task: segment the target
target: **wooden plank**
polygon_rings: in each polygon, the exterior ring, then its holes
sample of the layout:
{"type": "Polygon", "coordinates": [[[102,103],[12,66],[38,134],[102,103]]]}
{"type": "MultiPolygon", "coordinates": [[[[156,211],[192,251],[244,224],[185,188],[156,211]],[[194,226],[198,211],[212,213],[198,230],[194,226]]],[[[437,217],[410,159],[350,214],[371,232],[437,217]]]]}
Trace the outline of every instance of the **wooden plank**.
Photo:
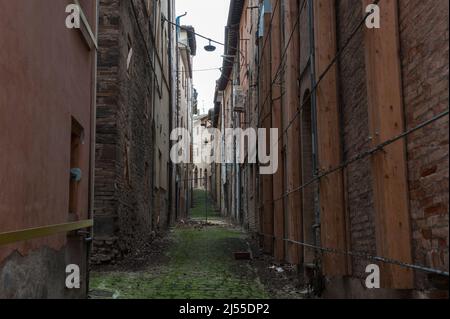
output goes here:
{"type": "Polygon", "coordinates": [[[13,243],[39,238],[46,237],[58,234],[87,228],[91,228],[93,225],[93,220],[84,220],[80,221],[74,222],[69,223],[45,226],[41,227],[31,228],[17,231],[13,231],[0,233],[0,246],[13,243]]]}
{"type": "MultiPolygon", "coordinates": [[[[323,172],[339,166],[342,161],[337,83],[337,69],[335,63],[320,84],[316,92],[319,168],[323,172]]],[[[346,225],[342,170],[321,179],[319,184],[320,194],[321,228],[321,242],[322,246],[346,251],[346,225]]],[[[335,6],[335,0],[315,0],[314,4],[315,44],[315,63],[317,77],[321,76],[337,53],[335,6]]],[[[342,276],[348,273],[346,256],[334,254],[326,254],[323,258],[323,266],[324,274],[331,276],[342,276]]]]}
{"type": "MultiPolygon", "coordinates": [[[[301,166],[299,142],[300,138],[300,122],[297,114],[299,106],[299,40],[300,36],[298,24],[294,31],[298,15],[298,5],[297,1],[284,1],[285,28],[285,33],[284,38],[286,43],[283,45],[283,49],[287,46],[287,42],[293,33],[291,41],[287,50],[286,59],[286,64],[284,70],[285,77],[283,82],[285,91],[283,102],[283,110],[287,117],[287,123],[292,123],[286,134],[286,154],[287,158],[286,169],[288,173],[286,174],[288,191],[292,190],[300,186],[301,180],[301,166]]],[[[287,204],[286,237],[291,240],[298,241],[302,241],[302,205],[300,192],[294,192],[289,195],[287,199],[287,204]]],[[[302,264],[303,247],[294,243],[288,242],[286,245],[286,255],[287,261],[293,264],[302,264]]]]}
{"type": "MultiPolygon", "coordinates": [[[[404,131],[400,53],[398,22],[398,12],[397,1],[391,0],[385,0],[380,3],[381,15],[381,29],[365,29],[365,46],[368,98],[369,123],[373,147],[403,132],[404,131]]],[[[374,155],[372,159],[372,164],[376,229],[377,255],[408,263],[412,263],[411,248],[411,235],[408,206],[405,140],[400,140],[374,155]]],[[[408,289],[413,287],[413,274],[411,270],[392,265],[381,264],[381,283],[383,288],[408,289]]],[[[368,0],[363,0],[364,8],[372,2],[368,0]]]]}
{"type": "MultiPolygon", "coordinates": [[[[280,11],[281,5],[279,5],[279,0],[272,0],[273,15],[271,37],[271,82],[275,79],[281,59],[281,42],[280,11]]],[[[278,200],[273,203],[274,227],[274,234],[275,238],[274,243],[274,255],[276,262],[283,262],[285,257],[284,250],[284,200],[278,200]]],[[[272,85],[272,94],[271,99],[272,107],[272,128],[279,128],[279,132],[283,130],[281,103],[281,87],[277,84],[272,85]]],[[[284,168],[282,164],[283,150],[283,144],[280,142],[277,148],[279,164],[278,170],[273,176],[273,199],[280,199],[282,196],[284,191],[283,187],[284,183],[283,179],[284,175],[284,168]]]]}

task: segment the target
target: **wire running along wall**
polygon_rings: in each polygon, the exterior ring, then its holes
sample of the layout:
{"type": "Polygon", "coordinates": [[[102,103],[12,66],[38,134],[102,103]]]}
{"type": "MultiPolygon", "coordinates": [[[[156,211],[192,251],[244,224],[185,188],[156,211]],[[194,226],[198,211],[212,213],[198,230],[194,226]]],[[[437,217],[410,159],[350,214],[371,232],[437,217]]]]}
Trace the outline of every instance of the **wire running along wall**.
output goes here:
{"type": "MultiPolygon", "coordinates": [[[[390,145],[424,128],[449,115],[449,108],[447,110],[420,124],[374,147],[367,151],[361,153],[333,168],[323,172],[319,172],[310,180],[300,186],[286,192],[280,197],[273,200],[273,203],[284,199],[293,193],[301,191],[305,188],[336,172],[345,169],[350,165],[381,151],[390,145]]],[[[376,256],[364,251],[349,251],[330,248],[284,238],[280,238],[272,235],[259,233],[259,235],[288,242],[325,253],[338,254],[350,256],[357,258],[391,264],[407,268],[426,272],[449,277],[449,272],[420,265],[411,264],[388,258],[376,256]]],[[[339,60],[344,53],[348,52],[346,49],[365,23],[372,12],[368,12],[352,31],[350,35],[325,69],[319,77],[307,96],[303,100],[303,102],[278,139],[277,144],[282,141],[295,122],[299,117],[306,106],[310,103],[310,99],[315,95],[319,86],[328,73],[339,60]]],[[[305,0],[299,11],[297,17],[282,54],[281,60],[277,68],[276,75],[269,85],[272,86],[276,84],[284,68],[285,60],[287,53],[294,35],[300,23],[300,18],[308,0],[305,0]]],[[[259,123],[263,122],[272,112],[272,103],[270,103],[271,110],[263,116],[259,112],[259,123]]],[[[259,106],[262,111],[271,96],[271,90],[268,90],[268,94],[265,96],[263,104],[259,106]]],[[[264,49],[272,31],[272,24],[271,22],[263,47],[264,49]]],[[[381,0],[377,0],[372,3],[377,6],[381,0]]],[[[257,82],[259,83],[260,72],[258,69],[258,78],[257,82]]],[[[275,10],[273,11],[271,21],[273,21],[275,10]]],[[[277,8],[279,0],[273,8],[277,8]]],[[[274,150],[278,145],[273,145],[274,150]]]]}

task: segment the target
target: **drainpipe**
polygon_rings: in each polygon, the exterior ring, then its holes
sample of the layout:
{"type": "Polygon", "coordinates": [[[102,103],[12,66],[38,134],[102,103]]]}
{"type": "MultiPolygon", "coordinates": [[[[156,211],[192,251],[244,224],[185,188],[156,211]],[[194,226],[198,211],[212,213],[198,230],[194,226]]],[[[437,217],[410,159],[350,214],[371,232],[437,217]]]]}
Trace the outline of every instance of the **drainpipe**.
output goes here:
{"type": "Polygon", "coordinates": [[[177,28],[176,30],[177,40],[179,39],[180,25],[181,18],[186,16],[187,14],[187,12],[184,13],[184,14],[177,17],[176,18],[176,28],[177,28]]]}

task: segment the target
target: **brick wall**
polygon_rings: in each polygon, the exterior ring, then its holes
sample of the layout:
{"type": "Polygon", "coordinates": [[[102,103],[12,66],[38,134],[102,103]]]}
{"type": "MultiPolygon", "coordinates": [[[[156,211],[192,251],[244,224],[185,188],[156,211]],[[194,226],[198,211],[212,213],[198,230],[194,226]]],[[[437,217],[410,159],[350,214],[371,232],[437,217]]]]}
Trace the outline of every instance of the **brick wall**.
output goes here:
{"type": "MultiPolygon", "coordinates": [[[[404,104],[406,128],[412,128],[440,113],[448,108],[448,1],[407,1],[399,1],[399,15],[404,104]]],[[[448,117],[409,136],[407,142],[408,181],[412,224],[413,258],[414,263],[448,271],[448,117]]],[[[370,145],[368,126],[366,74],[364,39],[364,29],[360,29],[339,60],[339,89],[342,119],[343,148],[345,159],[351,158],[360,153],[369,149],[370,145]]],[[[376,248],[371,163],[370,158],[352,164],[345,170],[347,206],[349,221],[349,249],[376,254],[376,248]]],[[[337,1],[337,23],[338,47],[342,46],[360,21],[363,10],[361,2],[337,1]]],[[[442,286],[442,280],[422,272],[416,272],[415,288],[424,289],[442,286]]],[[[367,261],[352,258],[353,277],[363,277],[367,261]]]]}
{"type": "Polygon", "coordinates": [[[95,207],[95,239],[92,259],[94,263],[110,262],[138,249],[140,245],[150,241],[154,234],[152,226],[152,202],[151,194],[153,175],[153,151],[152,86],[153,73],[148,51],[151,50],[149,38],[148,19],[141,1],[128,2],[110,1],[100,1],[98,81],[97,132],[97,149],[95,207]],[[127,58],[130,46],[134,50],[129,69],[127,69],[127,58]]]}
{"type": "MultiPolygon", "coordinates": [[[[403,93],[406,128],[411,128],[448,109],[448,8],[448,1],[440,0],[399,0],[399,14],[403,93]]],[[[448,271],[448,163],[448,117],[409,136],[407,140],[407,153],[409,200],[409,212],[412,222],[413,263],[419,264],[448,271]]],[[[338,59],[338,83],[343,161],[348,160],[370,149],[372,145],[369,126],[365,28],[363,24],[338,59]]],[[[348,250],[377,255],[374,197],[373,162],[369,157],[350,164],[344,171],[348,250]]],[[[350,297],[385,296],[398,297],[402,295],[399,291],[391,290],[368,291],[361,283],[361,279],[366,278],[365,267],[372,262],[358,258],[350,258],[350,277],[330,278],[331,294],[350,297]]],[[[338,50],[342,49],[353,32],[361,23],[365,9],[362,1],[340,0],[336,2],[337,40],[338,50]]],[[[300,70],[304,70],[308,56],[308,10],[304,11],[300,23],[300,70]]],[[[443,281],[422,272],[416,272],[415,288],[419,290],[435,287],[443,288],[443,281]]],[[[304,78],[300,79],[300,93],[302,98],[309,84],[309,73],[306,68],[304,78]]],[[[250,121],[254,126],[257,116],[248,109],[250,121]]],[[[311,211],[312,204],[306,207],[305,211],[311,211]]],[[[292,174],[287,167],[285,175],[292,174]]],[[[255,100],[250,105],[257,105],[255,100]]]]}
{"type": "MultiPolygon", "coordinates": [[[[341,56],[338,67],[340,103],[342,118],[342,134],[344,161],[370,148],[367,98],[364,38],[364,31],[362,27],[341,56]]],[[[344,174],[346,181],[347,212],[349,219],[349,249],[356,251],[363,251],[376,254],[376,247],[372,181],[370,158],[352,164],[345,170],[344,174]]],[[[344,0],[336,1],[338,49],[342,47],[361,20],[363,9],[360,1],[344,0]]],[[[364,260],[353,258],[352,262],[353,276],[362,277],[368,263],[364,260]]]]}
{"type": "MultiPolygon", "coordinates": [[[[399,11],[403,88],[406,126],[409,130],[448,108],[448,77],[449,29],[448,25],[449,13],[449,2],[444,0],[399,0],[399,11]]],[[[449,270],[448,251],[449,238],[448,219],[449,187],[448,136],[448,117],[409,136],[407,140],[409,184],[410,210],[412,220],[413,252],[414,263],[445,270],[449,270]]],[[[416,277],[417,288],[432,288],[436,283],[432,276],[417,272],[416,277]]]]}

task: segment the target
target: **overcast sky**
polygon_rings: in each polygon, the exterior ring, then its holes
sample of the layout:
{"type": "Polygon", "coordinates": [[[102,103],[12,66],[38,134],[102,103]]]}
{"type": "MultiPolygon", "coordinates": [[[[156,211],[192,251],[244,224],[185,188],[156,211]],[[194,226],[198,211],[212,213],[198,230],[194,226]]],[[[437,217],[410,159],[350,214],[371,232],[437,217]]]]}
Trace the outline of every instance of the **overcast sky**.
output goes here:
{"type": "MultiPolygon", "coordinates": [[[[181,25],[192,25],[197,33],[208,37],[222,43],[224,42],[224,34],[227,21],[230,0],[176,0],[176,7],[177,15],[181,15],[187,12],[187,16],[181,19],[181,25]]],[[[198,100],[200,111],[204,114],[213,107],[214,92],[216,83],[220,76],[220,70],[211,70],[213,71],[194,72],[194,85],[199,94],[198,100]]],[[[220,45],[216,45],[217,49],[214,53],[209,53],[204,50],[204,46],[208,44],[207,40],[197,37],[197,54],[194,58],[194,70],[199,70],[215,68],[220,68],[222,65],[222,57],[224,48],[220,45]]]]}

